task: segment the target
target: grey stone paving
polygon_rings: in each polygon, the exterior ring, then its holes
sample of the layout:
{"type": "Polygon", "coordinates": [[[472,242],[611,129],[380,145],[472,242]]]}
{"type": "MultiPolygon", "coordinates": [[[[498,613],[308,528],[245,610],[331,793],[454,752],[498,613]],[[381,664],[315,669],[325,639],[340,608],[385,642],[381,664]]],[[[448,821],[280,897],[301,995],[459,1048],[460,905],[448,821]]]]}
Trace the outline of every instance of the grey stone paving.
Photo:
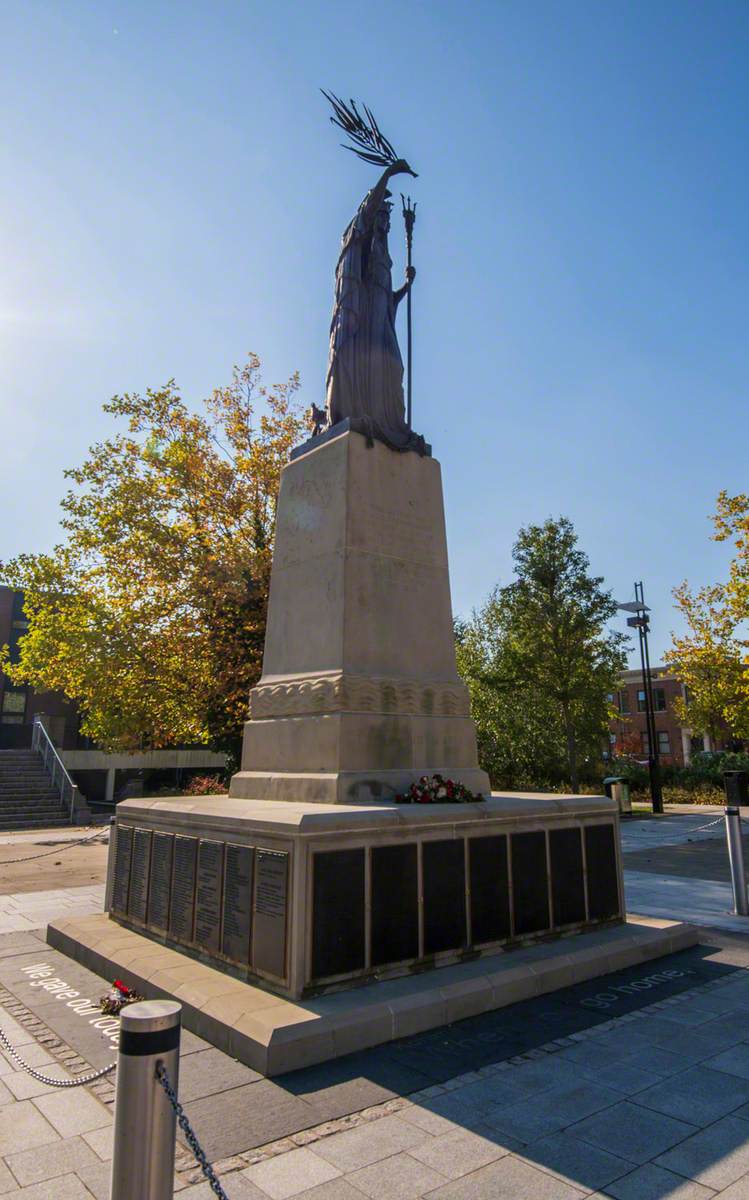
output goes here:
{"type": "MultiPolygon", "coordinates": [[[[749,938],[723,947],[702,947],[493,1014],[277,1080],[264,1080],[191,1034],[183,1035],[180,1096],[210,1156],[218,1164],[229,1200],[380,1200],[574,1200],[578,1197],[621,1200],[749,1200],[749,938]]],[[[111,1110],[86,1089],[62,1093],[34,1083],[0,1051],[0,1197],[108,1200],[112,1149],[111,1110]]],[[[111,1059],[112,1042],[48,993],[30,987],[22,965],[45,960],[82,995],[99,996],[104,982],[45,947],[39,933],[24,927],[0,937],[0,982],[89,1061],[111,1059]]],[[[60,1063],[0,1006],[0,1024],[29,1061],[62,1075],[60,1063]]],[[[186,1200],[209,1200],[212,1194],[181,1149],[175,1187],[186,1200]]],[[[629,839],[652,837],[648,822],[629,839]]],[[[32,919],[44,919],[37,892],[32,919]]],[[[681,823],[687,832],[698,817],[681,823]]]]}
{"type": "Polygon", "coordinates": [[[45,926],[50,920],[67,916],[82,916],[102,911],[104,902],[104,885],[90,885],[81,887],[8,895],[0,895],[0,934],[29,931],[45,926]]]}
{"type": "MultiPolygon", "coordinates": [[[[703,958],[678,955],[689,991],[654,1000],[645,1010],[629,1008],[612,1019],[588,1008],[586,1027],[564,1038],[552,1051],[494,1063],[497,1039],[487,1038],[486,1064],[365,1113],[351,1129],[330,1123],[331,1101],[343,1102],[346,1084],[332,1082],[318,1069],[289,1078],[294,1087],[263,1079],[196,1038],[187,1038],[181,1069],[183,1094],[194,1125],[220,1166],[229,1200],[355,1200],[364,1196],[385,1200],[502,1200],[573,1200],[577,1197],[610,1197],[616,1200],[696,1200],[717,1195],[726,1200],[749,1200],[749,948],[702,949],[703,958]],[[259,1152],[251,1147],[271,1140],[275,1144],[259,1152]],[[710,975],[716,963],[724,973],[710,975]]],[[[108,1199],[111,1152],[111,1111],[83,1089],[68,1094],[45,1089],[29,1096],[25,1076],[2,1054],[0,1066],[0,1196],[108,1199]]],[[[0,1023],[23,1052],[59,1073],[62,1068],[0,1007],[0,1023]]],[[[175,1185],[182,1197],[208,1200],[211,1194],[184,1156],[175,1185]]],[[[571,989],[567,999],[615,995],[616,982],[608,980],[605,993],[571,989]]],[[[364,1072],[348,1095],[355,1105],[369,1096],[364,1072]]],[[[564,1010],[547,999],[527,1016],[545,1014],[547,1038],[551,1013],[564,1010]]],[[[523,1024],[523,1014],[507,1010],[505,1031],[523,1024]]],[[[28,961],[28,942],[15,941],[18,960],[28,961]]],[[[377,1083],[377,1102],[394,1094],[377,1083]]],[[[420,1043],[414,1038],[408,1052],[416,1055],[420,1043]]],[[[427,1040],[424,1053],[431,1060],[433,1045],[427,1040]]],[[[13,955],[1,960],[13,968],[13,955]]],[[[49,1000],[39,1006],[47,1016],[49,1000]]]]}

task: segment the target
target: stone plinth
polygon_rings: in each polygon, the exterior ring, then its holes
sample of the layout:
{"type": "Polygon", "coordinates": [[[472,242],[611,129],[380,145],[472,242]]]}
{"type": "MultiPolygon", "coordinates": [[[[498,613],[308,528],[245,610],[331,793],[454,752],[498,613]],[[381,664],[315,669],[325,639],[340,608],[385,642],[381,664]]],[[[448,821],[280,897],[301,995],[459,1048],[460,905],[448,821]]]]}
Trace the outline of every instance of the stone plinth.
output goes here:
{"type": "Polygon", "coordinates": [[[697,929],[677,922],[638,917],[575,937],[529,946],[510,954],[496,953],[424,974],[366,984],[353,990],[294,1002],[232,977],[208,964],[195,961],[132,930],[124,929],[102,915],[59,918],[48,927],[49,944],[107,980],[123,976],[147,998],[171,998],[181,1002],[183,1026],[264,1075],[277,1075],[468,1018],[686,949],[700,941],[697,929]]]}
{"type": "Polygon", "coordinates": [[[110,851],[108,905],[115,920],[161,943],[295,1000],[377,979],[416,973],[550,937],[567,935],[624,919],[616,803],[606,798],[507,794],[474,804],[429,806],[396,804],[310,805],[216,797],[124,801],[119,806],[110,851]]]}
{"type": "Polygon", "coordinates": [[[434,458],[395,453],[377,441],[370,447],[361,433],[347,432],[294,459],[282,472],[262,679],[250,695],[250,718],[245,727],[241,771],[231,780],[231,797],[330,804],[391,798],[423,774],[443,773],[481,794],[489,792],[489,777],[479,769],[467,689],[456,670],[440,467],[434,458]]]}

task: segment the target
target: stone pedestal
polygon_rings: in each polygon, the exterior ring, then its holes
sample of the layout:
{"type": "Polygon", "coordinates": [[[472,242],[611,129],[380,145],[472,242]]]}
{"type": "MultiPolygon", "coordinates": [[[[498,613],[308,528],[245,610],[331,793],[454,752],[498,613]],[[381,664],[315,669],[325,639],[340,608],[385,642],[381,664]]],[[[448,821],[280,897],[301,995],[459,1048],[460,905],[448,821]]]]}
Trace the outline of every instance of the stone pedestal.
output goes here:
{"type": "Polygon", "coordinates": [[[479,769],[468,692],[456,670],[440,467],[432,457],[395,453],[377,441],[369,447],[363,435],[348,431],[293,460],[284,470],[279,498],[263,675],[250,697],[250,718],[245,728],[241,771],[232,779],[231,797],[330,804],[391,799],[423,774],[442,773],[485,795],[489,790],[488,776],[479,769]]]}
{"type": "Polygon", "coordinates": [[[468,693],[456,670],[440,471],[434,459],[390,450],[349,430],[301,450],[282,475],[262,679],[251,693],[240,772],[231,781],[230,796],[130,800],[119,805],[110,848],[107,901],[110,917],[81,928],[50,929],[50,937],[87,962],[115,964],[123,978],[147,980],[149,992],[182,998],[204,1033],[265,1070],[288,1069],[535,994],[543,970],[547,988],[574,979],[567,953],[544,966],[528,960],[519,993],[500,960],[505,951],[584,932],[595,940],[577,954],[591,975],[607,970],[612,943],[633,953],[610,927],[624,921],[617,806],[605,797],[489,795],[489,779],[479,767],[468,693]],[[402,805],[394,798],[422,775],[438,773],[460,781],[485,798],[466,805],[402,805]],[[373,1004],[372,987],[382,988],[389,1000],[373,1004]],[[431,977],[450,977],[447,990],[431,977]]]}
{"type": "Polygon", "coordinates": [[[406,806],[390,802],[331,805],[286,804],[221,797],[122,801],[110,851],[111,913],[117,921],[161,943],[295,1000],[373,980],[422,972],[555,936],[570,935],[624,918],[616,803],[604,797],[506,794],[470,805],[406,806]]]}

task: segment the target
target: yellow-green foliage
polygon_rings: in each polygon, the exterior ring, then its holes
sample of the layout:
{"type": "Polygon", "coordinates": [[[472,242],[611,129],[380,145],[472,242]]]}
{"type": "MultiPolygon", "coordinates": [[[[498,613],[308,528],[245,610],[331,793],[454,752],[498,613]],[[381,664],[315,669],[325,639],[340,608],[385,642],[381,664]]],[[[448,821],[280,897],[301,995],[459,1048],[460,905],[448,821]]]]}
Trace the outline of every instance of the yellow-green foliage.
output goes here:
{"type": "Polygon", "coordinates": [[[84,464],[65,473],[74,486],[62,501],[64,540],[51,554],[23,555],[0,567],[0,579],[24,590],[29,630],[21,642],[19,662],[0,664],[13,680],[41,690],[61,690],[80,704],[84,732],[108,749],[158,747],[177,742],[228,742],[236,737],[246,716],[249,690],[260,671],[279,477],[291,446],[301,439],[303,424],[294,396],[299,380],[265,389],[259,379],[260,361],[252,355],[244,367],[235,369],[231,384],[218,390],[195,412],[183,402],[173,380],[160,390],[115,398],[103,408],[125,424],[126,430],[91,448],[84,464]]]}
{"type": "Polygon", "coordinates": [[[746,635],[746,623],[749,618],[749,498],[743,494],[732,498],[723,492],[718,496],[715,541],[733,541],[735,555],[730,565],[728,581],[693,592],[685,581],[674,592],[676,605],[686,623],[688,633],[679,637],[673,636],[669,660],[687,690],[687,700],[677,699],[673,706],[678,719],[697,733],[705,733],[718,743],[729,733],[738,738],[749,738],[749,642],[746,635]]]}

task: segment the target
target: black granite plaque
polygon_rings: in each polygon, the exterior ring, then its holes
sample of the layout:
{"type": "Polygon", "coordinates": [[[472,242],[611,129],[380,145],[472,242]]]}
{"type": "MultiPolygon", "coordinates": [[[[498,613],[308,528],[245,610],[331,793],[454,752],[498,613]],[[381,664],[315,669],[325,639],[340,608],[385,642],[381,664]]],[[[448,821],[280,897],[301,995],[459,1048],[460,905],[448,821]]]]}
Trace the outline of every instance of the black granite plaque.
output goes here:
{"type": "Polygon", "coordinates": [[[169,932],[175,939],[192,943],[195,901],[195,885],[197,850],[197,838],[176,835],[174,846],[174,862],[171,895],[169,932]]]}
{"type": "Polygon", "coordinates": [[[549,843],[552,886],[552,903],[554,926],[560,926],[584,921],[586,917],[581,831],[579,828],[567,828],[549,831],[549,843]]]}
{"type": "Polygon", "coordinates": [[[460,839],[425,841],[422,845],[423,900],[424,904],[424,953],[428,955],[465,946],[467,941],[466,916],[464,840],[460,839]]]}
{"type": "Polygon", "coordinates": [[[146,919],[150,866],[150,858],[152,831],[140,828],[136,828],[134,832],[131,871],[130,889],[128,901],[128,915],[141,922],[145,923],[146,919]]]}
{"type": "Polygon", "coordinates": [[[112,894],[112,910],[123,914],[127,914],[128,895],[129,891],[133,836],[133,827],[117,823],[116,831],[115,861],[114,870],[114,878],[112,894]]]}
{"type": "Polygon", "coordinates": [[[155,832],[153,836],[148,911],[148,924],[165,931],[168,927],[169,905],[171,882],[174,837],[170,834],[155,832]]]}
{"type": "Polygon", "coordinates": [[[313,918],[312,976],[318,978],[344,974],[363,968],[365,964],[365,899],[364,894],[365,852],[364,848],[316,853],[313,859],[313,918]]]}
{"type": "Polygon", "coordinates": [[[596,824],[585,827],[585,845],[588,891],[588,907],[590,919],[605,919],[620,915],[620,906],[613,824],[596,824]]]}
{"type": "Polygon", "coordinates": [[[476,837],[469,839],[471,942],[476,945],[508,938],[511,933],[508,876],[507,835],[476,837]]]}
{"type": "Polygon", "coordinates": [[[199,843],[198,854],[194,941],[202,948],[211,951],[218,951],[220,943],[220,929],[224,842],[201,839],[199,843]]]}
{"type": "Polygon", "coordinates": [[[371,852],[371,962],[373,966],[398,962],[418,957],[418,884],[416,843],[374,847],[371,852]]]}
{"type": "Polygon", "coordinates": [[[286,923],[288,899],[288,875],[289,853],[259,849],[256,851],[252,962],[255,968],[282,979],[286,977],[286,923]]]}
{"type": "Polygon", "coordinates": [[[246,965],[249,961],[252,902],[253,848],[241,845],[227,844],[225,852],[225,869],[223,898],[222,953],[236,962],[246,965]]]}
{"type": "Polygon", "coordinates": [[[515,937],[549,929],[550,923],[546,850],[546,840],[544,832],[526,832],[511,835],[512,883],[515,937]]]}

